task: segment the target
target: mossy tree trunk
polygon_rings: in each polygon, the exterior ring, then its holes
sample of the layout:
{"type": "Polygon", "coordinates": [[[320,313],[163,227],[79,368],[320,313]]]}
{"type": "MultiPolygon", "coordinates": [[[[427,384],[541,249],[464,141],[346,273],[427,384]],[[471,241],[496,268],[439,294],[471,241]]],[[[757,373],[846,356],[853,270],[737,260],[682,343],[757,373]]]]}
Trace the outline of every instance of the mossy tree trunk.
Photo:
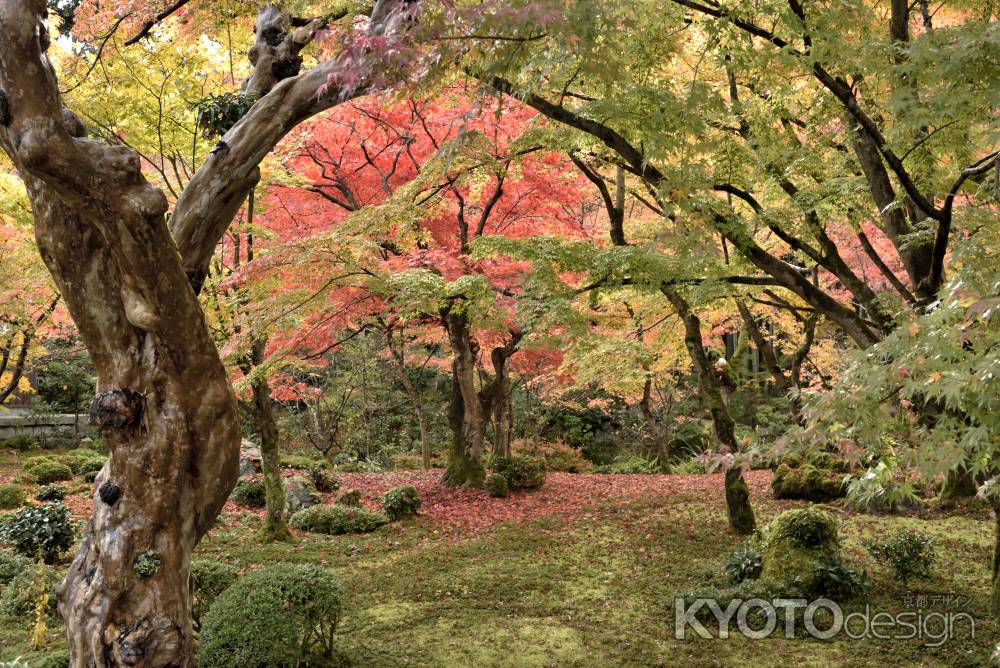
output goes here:
{"type": "Polygon", "coordinates": [[[453,305],[441,314],[453,352],[452,369],[452,393],[449,411],[449,422],[452,433],[452,442],[448,453],[447,468],[441,482],[450,486],[481,486],[486,476],[482,458],[482,448],[485,432],[485,417],[475,384],[475,368],[479,345],[472,336],[467,314],[453,305]]]}
{"type": "MultiPolygon", "coordinates": [[[[735,436],[735,425],[722,394],[719,382],[704,350],[699,319],[691,310],[687,302],[674,287],[663,284],[660,289],[671,302],[685,326],[685,343],[699,380],[699,387],[704,401],[712,416],[714,430],[723,450],[732,453],[739,452],[735,436]]],[[[736,533],[746,535],[752,533],[756,527],[754,514],[749,498],[748,488],[739,467],[732,467],[727,470],[725,476],[725,492],[729,524],[736,533]]]]}
{"type": "Polygon", "coordinates": [[[988,498],[994,513],[994,546],[992,558],[991,597],[991,604],[992,610],[995,616],[1000,617],[1000,498],[995,494],[990,494],[988,498]]]}
{"type": "MultiPolygon", "coordinates": [[[[268,381],[264,374],[253,375],[251,383],[253,416],[259,433],[262,471],[265,488],[265,515],[260,537],[265,542],[290,541],[292,537],[284,518],[285,508],[285,495],[280,466],[279,430],[274,415],[273,401],[268,381]]],[[[252,344],[249,368],[244,369],[247,374],[265,361],[266,338],[255,338],[252,344]]]]}

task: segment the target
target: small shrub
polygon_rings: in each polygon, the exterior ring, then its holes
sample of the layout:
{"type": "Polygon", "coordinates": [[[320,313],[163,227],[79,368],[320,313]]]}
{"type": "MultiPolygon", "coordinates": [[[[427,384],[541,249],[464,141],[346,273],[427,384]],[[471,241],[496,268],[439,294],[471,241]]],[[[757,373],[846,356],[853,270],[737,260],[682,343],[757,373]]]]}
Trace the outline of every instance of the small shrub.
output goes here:
{"type": "Polygon", "coordinates": [[[33,619],[35,614],[37,602],[35,595],[35,588],[36,578],[41,578],[43,588],[49,595],[46,604],[46,611],[49,616],[56,616],[56,599],[55,590],[62,578],[54,569],[43,566],[39,568],[29,564],[26,569],[14,577],[0,595],[0,615],[24,620],[33,619]]]}
{"type": "Polygon", "coordinates": [[[392,456],[393,468],[404,470],[415,470],[423,468],[423,462],[422,455],[415,453],[398,453],[392,456]]]}
{"type": "Polygon", "coordinates": [[[377,529],[388,522],[388,518],[381,513],[364,508],[339,505],[318,505],[298,511],[290,517],[289,523],[293,528],[308,532],[332,535],[337,535],[349,533],[363,533],[373,531],[377,529]]]}
{"type": "Polygon", "coordinates": [[[31,565],[31,561],[24,557],[4,549],[0,549],[0,591],[17,576],[29,569],[31,565]]]}
{"type": "Polygon", "coordinates": [[[106,462],[106,459],[95,459],[97,458],[86,461],[81,467],[79,473],[87,482],[94,482],[98,474],[106,462]]]}
{"type": "Polygon", "coordinates": [[[34,664],[35,668],[69,668],[70,664],[69,653],[67,650],[61,650],[46,655],[34,664]]]}
{"type": "Polygon", "coordinates": [[[81,474],[86,466],[100,461],[102,467],[107,458],[96,451],[85,448],[81,448],[64,453],[58,457],[58,461],[68,466],[74,474],[81,474]]]}
{"type": "Polygon", "coordinates": [[[73,473],[69,466],[60,462],[46,459],[44,460],[37,460],[28,468],[26,468],[26,473],[36,480],[39,484],[44,485],[55,482],[72,480],[73,473]]]}
{"type": "Polygon", "coordinates": [[[936,558],[933,541],[928,535],[917,531],[901,529],[884,540],[867,540],[862,543],[871,556],[878,561],[886,563],[892,570],[895,579],[907,585],[912,578],[929,578],[936,558]]]}
{"type": "Polygon", "coordinates": [[[57,502],[21,510],[5,518],[0,527],[0,540],[7,542],[20,554],[32,559],[40,554],[46,563],[51,563],[57,560],[62,553],[72,545],[74,534],[69,511],[62,503],[57,502]]]}
{"type": "Polygon", "coordinates": [[[192,617],[196,628],[200,628],[200,622],[217,598],[237,580],[238,574],[234,567],[225,563],[209,559],[196,559],[192,561],[190,573],[191,583],[192,617]]]}
{"type": "Polygon", "coordinates": [[[410,485],[406,485],[389,491],[382,497],[381,504],[384,512],[391,521],[395,521],[414,516],[421,506],[422,502],[416,489],[410,485]]]}
{"type": "Polygon", "coordinates": [[[0,440],[0,449],[11,449],[23,452],[29,450],[38,448],[40,444],[32,437],[25,434],[20,434],[11,438],[0,440]]]}
{"type": "Polygon", "coordinates": [[[735,551],[730,557],[724,568],[732,583],[737,584],[760,577],[763,568],[762,555],[759,549],[754,545],[748,542],[735,551]]]}
{"type": "Polygon", "coordinates": [[[343,588],[339,581],[324,568],[314,565],[298,565],[277,563],[243,577],[221,594],[202,620],[198,665],[208,668],[264,668],[329,665],[334,657],[334,635],[342,610],[343,588]]]}
{"type": "Polygon", "coordinates": [[[490,463],[494,473],[501,475],[506,479],[511,490],[529,490],[541,488],[544,483],[546,474],[544,462],[540,459],[531,457],[497,457],[490,463]]]}
{"type": "Polygon", "coordinates": [[[338,505],[356,507],[360,507],[362,494],[360,490],[354,489],[350,489],[341,493],[337,498],[335,502],[338,505]]]}
{"type": "Polygon", "coordinates": [[[649,460],[635,455],[624,457],[618,457],[611,464],[595,467],[595,472],[609,474],[653,474],[661,472],[658,462],[649,460]]]}
{"type": "Polygon", "coordinates": [[[892,471],[883,461],[871,468],[862,476],[849,480],[847,484],[846,499],[848,507],[854,510],[864,512],[896,512],[921,507],[923,503],[912,484],[904,480],[897,480],[892,471]]]}
{"type": "Polygon", "coordinates": [[[872,583],[866,572],[853,570],[838,556],[834,556],[830,561],[818,563],[816,569],[815,589],[817,593],[836,601],[845,601],[862,597],[866,594],[872,583]]]}
{"type": "Polygon", "coordinates": [[[485,488],[489,493],[491,497],[498,498],[505,498],[509,496],[509,485],[507,480],[503,475],[497,474],[493,474],[488,476],[485,482],[485,488]]]}
{"type": "Polygon", "coordinates": [[[340,486],[339,482],[325,466],[314,465],[305,470],[305,471],[318,492],[331,493],[337,491],[340,486]]]}
{"type": "Polygon", "coordinates": [[[22,507],[26,500],[26,496],[21,486],[12,483],[0,484],[0,509],[13,509],[22,507]]]}
{"type": "Polygon", "coordinates": [[[35,493],[35,499],[39,501],[61,501],[65,499],[66,491],[64,487],[56,484],[44,486],[35,493]]]}
{"type": "Polygon", "coordinates": [[[541,442],[530,444],[523,442],[516,442],[513,447],[515,456],[526,456],[540,458],[544,463],[546,470],[551,471],[578,473],[590,472],[593,468],[592,463],[583,456],[578,449],[560,442],[541,442]]]}
{"type": "Polygon", "coordinates": [[[234,503],[240,506],[252,508],[263,508],[266,504],[266,490],[264,482],[260,480],[241,478],[235,486],[231,496],[234,503]]]}

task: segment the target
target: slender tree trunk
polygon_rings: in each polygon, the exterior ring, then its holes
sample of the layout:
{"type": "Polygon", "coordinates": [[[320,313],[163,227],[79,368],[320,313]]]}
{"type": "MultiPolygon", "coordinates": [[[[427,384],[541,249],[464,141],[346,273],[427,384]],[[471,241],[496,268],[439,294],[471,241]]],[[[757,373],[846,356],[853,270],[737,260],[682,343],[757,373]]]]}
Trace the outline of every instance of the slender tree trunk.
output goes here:
{"type": "Polygon", "coordinates": [[[386,334],[388,346],[395,362],[401,383],[414,408],[417,417],[420,436],[422,462],[424,469],[429,469],[431,465],[430,438],[426,415],[419,392],[412,382],[407,371],[405,360],[404,335],[400,330],[398,345],[392,329],[387,329],[386,334]]]}
{"type": "Polygon", "coordinates": [[[475,364],[479,346],[472,337],[468,319],[464,312],[456,312],[453,307],[442,315],[453,351],[452,374],[452,395],[449,413],[449,421],[452,432],[452,444],[448,454],[447,469],[442,480],[444,484],[452,486],[481,486],[485,477],[485,471],[482,460],[482,447],[485,431],[485,418],[480,399],[475,387],[475,364]]]}
{"type": "Polygon", "coordinates": [[[494,348],[491,354],[491,358],[495,375],[490,387],[485,389],[481,394],[481,400],[485,411],[492,409],[494,426],[494,455],[501,457],[510,457],[512,453],[511,445],[513,426],[513,415],[512,386],[510,380],[508,361],[520,337],[515,335],[513,341],[506,346],[494,348]]]}
{"type": "Polygon", "coordinates": [[[994,513],[994,546],[992,558],[991,599],[991,605],[994,615],[1000,617],[1000,498],[995,494],[990,494],[988,498],[994,513]]]}
{"type": "MultiPolygon", "coordinates": [[[[674,288],[664,285],[661,289],[674,306],[685,327],[685,343],[699,379],[699,386],[704,400],[711,414],[716,435],[724,451],[732,453],[738,452],[735,434],[735,425],[724,400],[717,378],[704,350],[699,319],[690,309],[689,305],[674,288]]],[[[729,524],[735,532],[745,535],[752,533],[756,527],[754,513],[750,503],[748,489],[739,466],[727,469],[725,476],[725,491],[729,524]]]]}
{"type": "MultiPolygon", "coordinates": [[[[284,518],[285,508],[285,495],[280,466],[279,431],[274,415],[272,396],[267,378],[262,374],[253,378],[251,383],[253,416],[259,432],[262,470],[265,488],[265,515],[260,537],[263,542],[290,541],[292,537],[284,518]]],[[[257,338],[252,343],[251,362],[244,371],[249,374],[256,366],[264,363],[267,338],[257,338]]]]}

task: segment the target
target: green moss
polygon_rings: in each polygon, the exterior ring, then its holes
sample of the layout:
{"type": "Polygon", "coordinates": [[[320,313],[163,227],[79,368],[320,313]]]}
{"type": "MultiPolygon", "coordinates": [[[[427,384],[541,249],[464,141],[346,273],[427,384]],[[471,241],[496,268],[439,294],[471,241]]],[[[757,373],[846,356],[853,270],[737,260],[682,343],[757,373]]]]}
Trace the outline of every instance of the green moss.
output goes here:
{"type": "Polygon", "coordinates": [[[814,592],[818,584],[817,566],[834,562],[840,555],[836,521],[829,513],[818,506],[786,511],[773,520],[763,531],[763,561],[762,578],[788,583],[805,592],[814,592]]]}
{"type": "Polygon", "coordinates": [[[772,491],[776,499],[797,499],[821,502],[843,497],[846,493],[844,482],[845,475],[840,466],[834,467],[831,456],[825,453],[821,453],[810,460],[804,461],[800,458],[787,457],[777,468],[772,479],[772,491]],[[820,464],[831,464],[828,468],[820,464]]]}

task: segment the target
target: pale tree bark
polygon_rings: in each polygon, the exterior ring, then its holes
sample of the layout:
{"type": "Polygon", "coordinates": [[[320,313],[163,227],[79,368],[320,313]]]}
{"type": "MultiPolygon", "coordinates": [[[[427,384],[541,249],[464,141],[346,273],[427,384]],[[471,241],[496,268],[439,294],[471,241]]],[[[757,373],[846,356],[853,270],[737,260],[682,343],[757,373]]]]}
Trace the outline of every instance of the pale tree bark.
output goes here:
{"type": "MultiPolygon", "coordinates": [[[[32,205],[39,248],[98,371],[98,391],[91,408],[91,419],[101,428],[110,449],[109,462],[97,477],[93,514],[59,594],[59,608],[67,623],[71,666],[193,666],[196,642],[191,629],[188,574],[192,550],[212,525],[238,476],[240,429],[235,400],[196,296],[216,245],[257,179],[259,161],[301,120],[370,89],[364,80],[349,89],[333,86],[318,94],[344,61],[335,58],[306,73],[278,82],[226,136],[180,197],[172,219],[173,239],[165,221],[166,197],[143,178],[135,151],[88,140],[81,120],[63,106],[48,56],[47,4],[41,0],[0,0],[0,143],[25,182],[32,205]],[[141,554],[159,564],[152,574],[137,574],[134,563],[141,554]]],[[[408,6],[407,0],[378,0],[368,32],[375,35],[407,25],[409,18],[394,9],[408,6]]]]}

